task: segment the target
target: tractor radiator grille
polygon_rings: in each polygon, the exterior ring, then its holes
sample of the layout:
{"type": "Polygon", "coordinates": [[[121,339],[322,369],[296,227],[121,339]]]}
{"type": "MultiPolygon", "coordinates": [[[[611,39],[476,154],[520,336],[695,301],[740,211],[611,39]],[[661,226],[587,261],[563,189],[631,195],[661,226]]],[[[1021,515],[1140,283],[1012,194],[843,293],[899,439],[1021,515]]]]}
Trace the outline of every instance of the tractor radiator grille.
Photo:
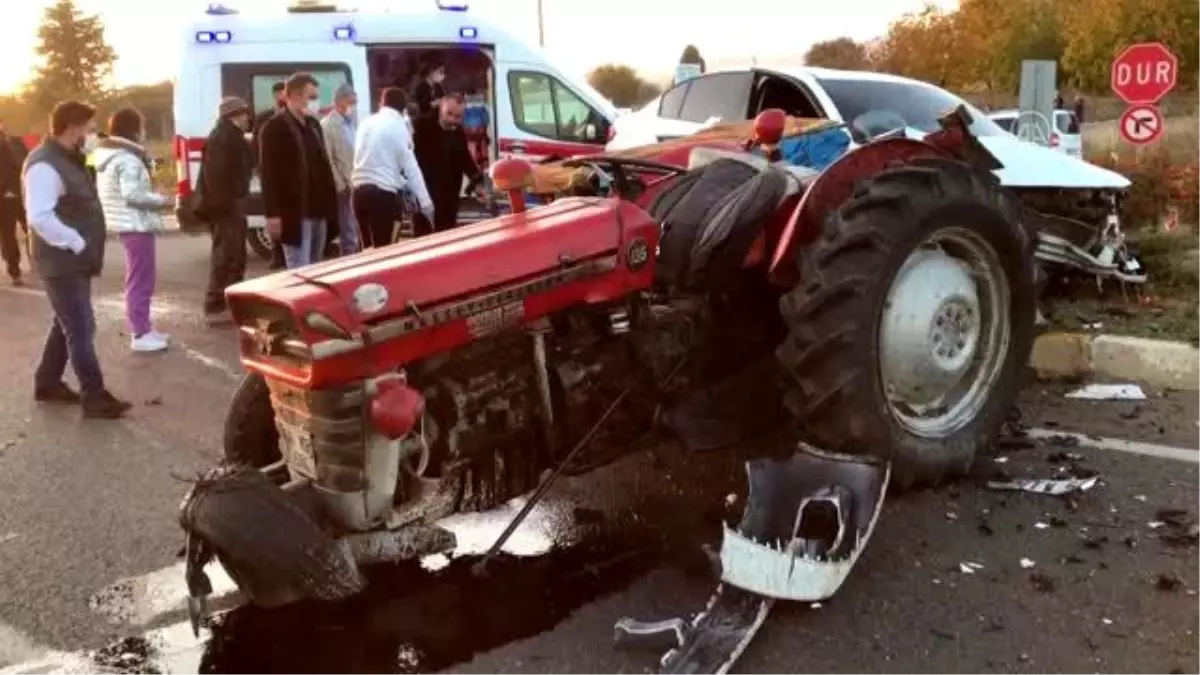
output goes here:
{"type": "Polygon", "coordinates": [[[366,420],[364,410],[365,395],[361,384],[344,388],[320,390],[306,390],[275,380],[268,379],[278,432],[281,453],[286,461],[292,478],[307,478],[326,488],[346,492],[361,490],[366,486],[365,461],[366,420]]]}

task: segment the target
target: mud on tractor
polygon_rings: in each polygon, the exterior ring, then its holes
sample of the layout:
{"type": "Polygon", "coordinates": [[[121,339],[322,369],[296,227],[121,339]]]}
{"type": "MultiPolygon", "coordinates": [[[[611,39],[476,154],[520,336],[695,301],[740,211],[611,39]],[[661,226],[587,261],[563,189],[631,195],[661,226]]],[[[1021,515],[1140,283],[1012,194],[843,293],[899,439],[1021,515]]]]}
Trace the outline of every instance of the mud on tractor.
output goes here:
{"type": "MultiPolygon", "coordinates": [[[[714,673],[727,667],[775,599],[820,600],[837,591],[871,535],[888,485],[909,489],[964,472],[997,431],[1015,397],[1032,342],[1035,307],[1033,243],[1020,203],[997,185],[995,160],[970,136],[966,109],[946,114],[941,130],[916,141],[896,134],[851,149],[820,171],[781,160],[781,143],[830,131],[829,122],[789,118],[772,109],[755,120],[624,153],[590,156],[534,168],[519,160],[500,161],[491,172],[496,189],[508,191],[513,212],[481,223],[238,284],[227,292],[247,373],[229,408],[225,440],[226,465],[197,481],[182,505],[194,621],[203,613],[204,565],[216,556],[251,600],[269,606],[304,598],[337,600],[364,589],[363,565],[451,551],[456,541],[437,521],[454,513],[491,509],[532,491],[531,505],[557,475],[582,474],[672,436],[693,452],[734,448],[746,454],[750,496],[740,525],[726,528],[719,556],[721,585],[711,607],[686,626],[664,667],[714,673]],[[706,633],[704,617],[719,612],[733,619],[706,633]],[[546,203],[525,207],[532,192],[546,203]]],[[[629,633],[657,630],[630,622],[629,633]]]]}

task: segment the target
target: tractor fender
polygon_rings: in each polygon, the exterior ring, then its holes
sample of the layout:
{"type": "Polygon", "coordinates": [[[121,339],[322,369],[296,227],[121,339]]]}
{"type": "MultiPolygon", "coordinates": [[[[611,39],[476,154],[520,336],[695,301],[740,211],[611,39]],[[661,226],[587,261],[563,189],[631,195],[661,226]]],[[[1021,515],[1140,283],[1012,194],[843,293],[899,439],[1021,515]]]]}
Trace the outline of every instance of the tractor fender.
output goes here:
{"type": "Polygon", "coordinates": [[[791,288],[798,280],[798,271],[794,261],[798,247],[808,244],[820,230],[820,224],[829,213],[836,210],[851,197],[856,183],[880,172],[897,162],[908,162],[919,157],[950,157],[948,153],[928,143],[901,137],[891,137],[857,147],[839,158],[815,179],[794,208],[774,247],[768,272],[769,279],[776,284],[791,288]]]}

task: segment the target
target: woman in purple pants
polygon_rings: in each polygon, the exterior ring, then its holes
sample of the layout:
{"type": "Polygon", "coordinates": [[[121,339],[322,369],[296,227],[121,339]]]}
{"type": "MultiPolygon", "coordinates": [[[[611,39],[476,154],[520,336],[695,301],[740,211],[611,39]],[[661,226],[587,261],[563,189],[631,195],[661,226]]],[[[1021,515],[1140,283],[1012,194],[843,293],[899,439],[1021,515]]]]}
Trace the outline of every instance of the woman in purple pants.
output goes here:
{"type": "Polygon", "coordinates": [[[172,199],[154,191],[150,173],[151,163],[142,143],[144,120],[140,112],[132,108],[125,108],[115,113],[109,120],[108,135],[95,151],[94,162],[97,173],[97,186],[108,229],[117,232],[124,250],[126,263],[125,292],[126,314],[132,337],[131,346],[134,351],[149,352],[166,350],[170,337],[154,330],[150,318],[150,306],[156,279],[156,235],[165,229],[162,211],[170,205],[172,199]]]}

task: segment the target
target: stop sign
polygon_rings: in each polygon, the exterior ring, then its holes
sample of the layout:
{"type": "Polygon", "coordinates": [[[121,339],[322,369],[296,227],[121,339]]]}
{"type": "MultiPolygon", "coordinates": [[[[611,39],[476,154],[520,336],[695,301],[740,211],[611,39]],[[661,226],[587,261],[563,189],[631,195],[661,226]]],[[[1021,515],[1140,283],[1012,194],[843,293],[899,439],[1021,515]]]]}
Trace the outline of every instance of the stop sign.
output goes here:
{"type": "Polygon", "coordinates": [[[1178,72],[1178,60],[1162,43],[1142,43],[1129,46],[1113,61],[1111,71],[1111,86],[1115,93],[1130,104],[1155,104],[1175,86],[1178,72]]]}

